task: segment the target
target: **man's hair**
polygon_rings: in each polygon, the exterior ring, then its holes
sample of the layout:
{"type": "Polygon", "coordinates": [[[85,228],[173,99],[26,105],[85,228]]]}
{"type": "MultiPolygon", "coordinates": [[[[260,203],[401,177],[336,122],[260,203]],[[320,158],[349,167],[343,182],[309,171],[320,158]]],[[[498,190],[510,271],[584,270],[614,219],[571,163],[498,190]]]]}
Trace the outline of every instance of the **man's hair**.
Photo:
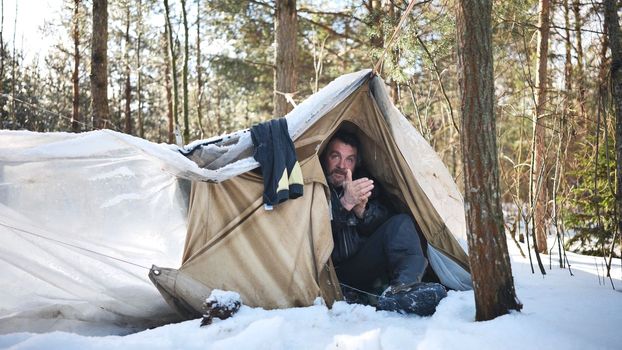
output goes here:
{"type": "Polygon", "coordinates": [[[360,141],[357,136],[353,133],[342,130],[340,130],[335,133],[331,139],[331,142],[336,139],[340,140],[344,143],[353,147],[357,149],[357,150],[359,154],[361,150],[360,147],[360,141]]]}
{"type": "MultiPolygon", "coordinates": [[[[329,144],[335,140],[339,140],[348,145],[351,146],[357,150],[356,167],[359,168],[362,164],[362,156],[361,143],[359,139],[356,134],[343,130],[338,130],[331,138],[328,144],[329,144]]],[[[328,147],[326,147],[321,156],[322,163],[326,157],[328,151],[328,147]]]]}

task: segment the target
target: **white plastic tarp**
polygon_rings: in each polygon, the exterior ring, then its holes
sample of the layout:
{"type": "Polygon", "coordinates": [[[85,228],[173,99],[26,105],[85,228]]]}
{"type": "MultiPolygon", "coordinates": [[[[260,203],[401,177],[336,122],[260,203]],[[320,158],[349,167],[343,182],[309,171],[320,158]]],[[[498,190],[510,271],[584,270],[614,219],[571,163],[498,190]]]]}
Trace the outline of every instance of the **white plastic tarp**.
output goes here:
{"type": "Polygon", "coordinates": [[[151,264],[179,266],[186,233],[186,200],[177,178],[168,171],[172,163],[177,169],[192,168],[194,164],[167,145],[156,145],[140,139],[109,131],[98,131],[81,134],[55,133],[42,134],[19,131],[0,131],[0,262],[0,334],[24,330],[41,332],[56,329],[80,332],[92,332],[94,323],[100,333],[123,333],[165,322],[173,317],[169,308],[146,276],[151,264]]]}

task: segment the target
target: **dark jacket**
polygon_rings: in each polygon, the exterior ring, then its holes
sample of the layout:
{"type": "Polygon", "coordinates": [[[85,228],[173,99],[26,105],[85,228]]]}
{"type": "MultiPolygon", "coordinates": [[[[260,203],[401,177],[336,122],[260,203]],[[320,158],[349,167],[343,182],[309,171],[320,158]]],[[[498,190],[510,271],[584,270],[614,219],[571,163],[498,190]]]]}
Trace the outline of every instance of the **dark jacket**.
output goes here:
{"type": "Polygon", "coordinates": [[[255,125],[251,129],[251,136],[255,149],[254,158],[261,164],[261,170],[264,182],[264,193],[263,198],[266,209],[272,209],[272,206],[283,202],[288,199],[294,199],[303,195],[303,179],[300,165],[296,158],[295,148],[288,131],[287,120],[284,118],[278,118],[255,125]]]}
{"type": "Polygon", "coordinates": [[[378,227],[388,219],[389,215],[389,211],[381,202],[379,198],[380,192],[380,187],[376,186],[368,202],[363,218],[360,219],[354,214],[354,210],[349,212],[344,209],[340,201],[343,192],[342,188],[334,188],[330,185],[331,197],[331,226],[334,244],[334,248],[331,256],[334,264],[337,265],[341,262],[346,260],[356,254],[368,236],[372,234],[378,227]]]}

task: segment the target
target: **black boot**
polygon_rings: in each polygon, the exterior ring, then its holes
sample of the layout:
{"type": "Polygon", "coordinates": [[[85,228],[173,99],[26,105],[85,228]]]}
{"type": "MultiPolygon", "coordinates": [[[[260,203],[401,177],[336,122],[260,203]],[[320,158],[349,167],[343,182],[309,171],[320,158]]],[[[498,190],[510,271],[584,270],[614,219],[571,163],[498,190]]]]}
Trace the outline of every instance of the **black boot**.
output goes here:
{"type": "Polygon", "coordinates": [[[378,299],[377,310],[396,311],[402,313],[413,313],[422,316],[427,316],[431,315],[436,311],[436,307],[443,298],[447,296],[446,288],[439,283],[422,282],[418,282],[408,285],[403,284],[389,287],[385,291],[378,299]]]}

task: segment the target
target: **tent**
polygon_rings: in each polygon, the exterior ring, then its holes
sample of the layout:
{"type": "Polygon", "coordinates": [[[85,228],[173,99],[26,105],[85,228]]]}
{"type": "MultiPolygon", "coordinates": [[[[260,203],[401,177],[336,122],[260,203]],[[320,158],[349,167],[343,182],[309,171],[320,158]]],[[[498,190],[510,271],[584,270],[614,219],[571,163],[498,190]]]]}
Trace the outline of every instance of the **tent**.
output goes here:
{"type": "Polygon", "coordinates": [[[263,182],[256,169],[250,132],[245,130],[180,147],[155,143],[107,130],[79,134],[0,131],[0,258],[8,267],[0,272],[0,332],[66,330],[81,332],[96,323],[102,333],[127,332],[179,319],[165,303],[164,299],[184,318],[200,315],[202,303],[213,289],[238,291],[246,305],[269,308],[312,305],[320,296],[328,304],[341,297],[338,283],[329,259],[332,248],[327,190],[318,155],[337,128],[348,128],[362,139],[364,160],[371,173],[384,187],[401,211],[413,215],[425,237],[428,259],[436,277],[449,288],[463,290],[471,288],[466,251],[466,229],[462,197],[446,168],[426,141],[391,103],[381,78],[366,70],[340,77],[296,107],[286,117],[304,177],[304,196],[281,204],[268,212],[262,205],[263,182]],[[164,298],[160,297],[147,278],[146,271],[164,298]]]}
{"type": "MultiPolygon", "coordinates": [[[[264,210],[262,203],[263,182],[261,176],[253,172],[247,172],[219,183],[193,182],[189,205],[188,230],[181,267],[177,269],[153,268],[149,276],[170,304],[186,317],[200,316],[202,303],[212,289],[234,290],[240,293],[245,304],[258,307],[275,308],[311,305],[319,295],[329,304],[340,296],[340,287],[329,258],[333,247],[331,234],[327,186],[318,155],[326,145],[331,135],[341,128],[355,132],[362,141],[363,163],[374,178],[381,183],[401,212],[413,215],[427,240],[427,251],[432,269],[443,284],[454,289],[468,289],[470,285],[464,242],[464,214],[460,195],[447,171],[431,148],[391,103],[381,79],[366,71],[341,77],[287,115],[289,129],[304,176],[304,197],[282,203],[273,211],[264,210]]],[[[250,132],[243,131],[221,140],[212,140],[191,148],[189,157],[206,168],[215,170],[225,164],[251,157],[253,148],[249,146],[250,132]],[[239,144],[238,154],[230,155],[239,144]]]]}

